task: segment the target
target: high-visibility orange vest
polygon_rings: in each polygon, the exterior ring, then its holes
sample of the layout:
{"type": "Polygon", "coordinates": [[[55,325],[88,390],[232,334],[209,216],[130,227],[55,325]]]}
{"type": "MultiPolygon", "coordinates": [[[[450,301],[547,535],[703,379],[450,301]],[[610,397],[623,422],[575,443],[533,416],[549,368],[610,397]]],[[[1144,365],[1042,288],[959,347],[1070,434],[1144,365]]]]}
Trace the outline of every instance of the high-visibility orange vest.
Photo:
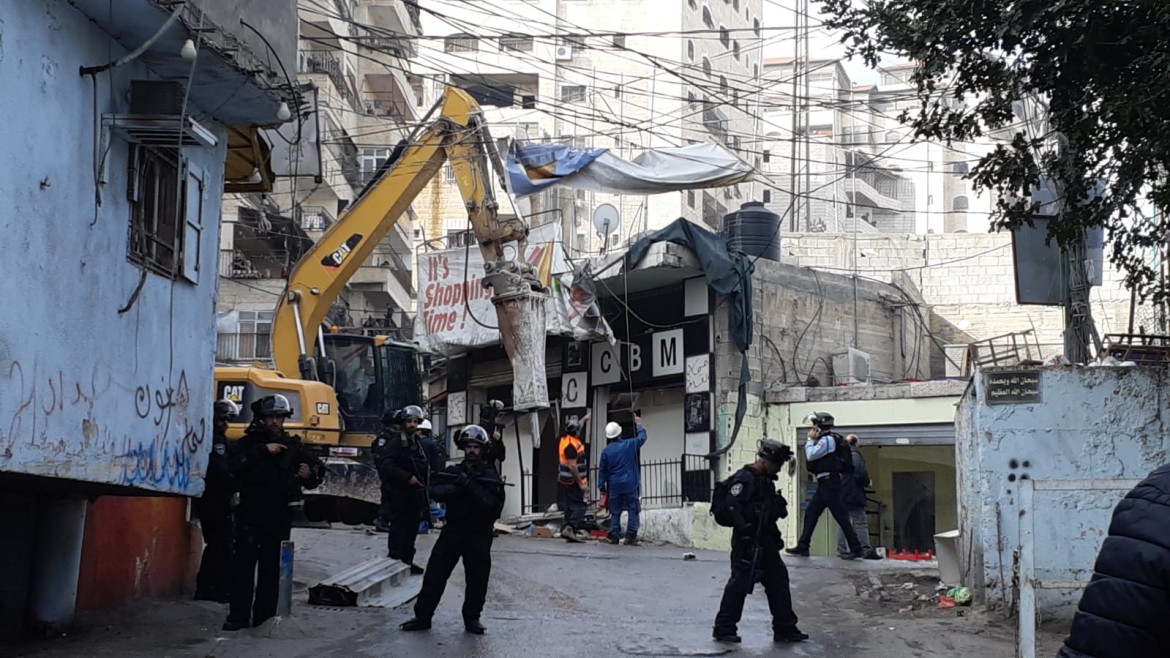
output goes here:
{"type": "Polygon", "coordinates": [[[573,461],[566,457],[566,449],[570,446],[574,447],[577,453],[576,462],[581,482],[587,483],[587,465],[585,451],[585,446],[577,437],[567,434],[561,437],[559,445],[559,462],[558,483],[566,485],[575,484],[570,465],[573,461]]]}

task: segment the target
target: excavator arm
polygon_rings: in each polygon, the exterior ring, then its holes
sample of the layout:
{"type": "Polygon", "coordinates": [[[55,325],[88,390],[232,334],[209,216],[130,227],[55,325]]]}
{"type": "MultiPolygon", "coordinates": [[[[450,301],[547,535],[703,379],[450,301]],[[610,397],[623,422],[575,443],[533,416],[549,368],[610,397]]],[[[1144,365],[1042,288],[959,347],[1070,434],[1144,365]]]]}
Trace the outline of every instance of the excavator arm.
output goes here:
{"type": "Polygon", "coordinates": [[[465,91],[450,86],[438,104],[439,117],[400,152],[398,156],[294,267],[283,295],[278,304],[272,330],[273,357],[277,370],[289,377],[317,380],[314,343],[327,313],[348,282],[446,161],[450,162],[486,265],[484,285],[492,287],[502,341],[514,366],[516,409],[537,409],[549,406],[544,368],[545,295],[532,267],[522,261],[528,230],[522,221],[500,222],[492,184],[492,170],[503,171],[479,106],[465,91]],[[517,241],[516,259],[506,259],[504,244],[517,241]]]}

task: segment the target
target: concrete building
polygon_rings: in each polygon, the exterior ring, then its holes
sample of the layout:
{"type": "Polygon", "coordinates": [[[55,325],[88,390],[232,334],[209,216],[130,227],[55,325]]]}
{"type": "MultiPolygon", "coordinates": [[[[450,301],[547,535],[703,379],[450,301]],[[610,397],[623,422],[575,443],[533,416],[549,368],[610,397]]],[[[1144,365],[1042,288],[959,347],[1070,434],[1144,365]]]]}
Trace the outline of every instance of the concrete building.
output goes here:
{"type": "Polygon", "coordinates": [[[871,141],[867,107],[856,99],[852,82],[838,59],[765,58],[763,77],[769,84],[761,106],[763,145],[762,170],[767,176],[761,195],[766,207],[785,218],[783,229],[788,232],[877,232],[882,225],[888,233],[910,228],[903,222],[913,200],[906,180],[871,157],[866,147],[871,141]],[[800,84],[807,78],[807,89],[800,84]]]}
{"type": "Polygon", "coordinates": [[[991,147],[992,142],[943,144],[933,141],[910,141],[909,127],[897,120],[902,111],[920,107],[910,80],[914,64],[883,67],[879,85],[854,85],[838,59],[802,59],[786,57],[764,59],[764,78],[771,81],[761,109],[763,133],[767,138],[763,169],[773,180],[763,195],[771,210],[783,215],[791,204],[790,190],[797,190],[797,201],[784,229],[797,232],[873,232],[915,234],[987,231],[992,203],[991,194],[978,195],[964,176],[991,147]]]}
{"type": "Polygon", "coordinates": [[[267,160],[267,145],[256,137],[259,129],[281,123],[281,104],[293,101],[279,66],[292,66],[295,55],[295,6],[290,0],[197,0],[176,4],[145,0],[8,2],[0,29],[0,75],[7,85],[0,108],[8,156],[0,162],[0,194],[8,201],[7,242],[27,258],[6,258],[0,272],[6,282],[0,297],[8,310],[0,319],[0,374],[6,394],[0,398],[0,634],[16,635],[26,621],[57,626],[70,623],[77,608],[109,605],[138,594],[180,591],[191,547],[186,496],[200,496],[211,440],[213,334],[221,198],[225,185],[246,182],[267,160]]]}
{"type": "MultiPolygon", "coordinates": [[[[503,129],[498,134],[584,147],[608,148],[629,159],[646,149],[715,141],[751,160],[753,147],[747,138],[755,127],[747,109],[760,72],[762,0],[675,0],[650,12],[636,3],[606,1],[540,0],[508,5],[505,11],[491,2],[434,1],[422,15],[425,34],[448,35],[442,40],[424,40],[413,66],[433,99],[443,82],[468,88],[484,106],[498,109],[492,117],[503,129]]],[[[749,199],[747,186],[633,198],[555,188],[535,212],[557,212],[571,253],[583,255],[626,244],[630,238],[683,217],[718,230],[723,215],[749,199]],[[605,239],[590,226],[593,210],[602,203],[615,204],[622,216],[621,229],[605,239]]],[[[465,224],[462,214],[450,217],[443,214],[450,204],[440,200],[438,211],[419,209],[427,239],[447,235],[452,224],[465,224]]]]}
{"type": "MultiPolygon", "coordinates": [[[[933,344],[930,372],[936,375],[970,374],[961,370],[962,353],[968,346],[1000,338],[998,348],[1005,358],[1040,359],[1063,352],[1064,317],[1061,307],[1017,304],[1011,233],[985,234],[942,234],[910,236],[797,234],[783,236],[781,254],[788,262],[839,274],[857,273],[860,277],[895,282],[899,276],[907,278],[921,294],[921,314],[928,320],[933,344]],[[1011,346],[1011,333],[1017,336],[1017,346],[1011,346]]],[[[1127,333],[1133,295],[1124,285],[1124,273],[1107,264],[1102,270],[1102,285],[1094,288],[1089,300],[1099,333],[1127,333]]],[[[1153,322],[1145,323],[1147,333],[1156,330],[1153,322]]]]}
{"type": "MultiPolygon", "coordinates": [[[[269,332],[276,301],[294,264],[330,228],[376,174],[395,144],[406,137],[419,115],[418,83],[409,74],[409,59],[416,51],[420,28],[418,7],[400,0],[357,0],[329,5],[308,1],[298,3],[300,29],[295,71],[304,104],[292,126],[272,138],[284,170],[278,171],[274,190],[266,195],[248,192],[246,187],[224,198],[223,218],[228,228],[221,237],[218,360],[225,363],[263,361],[271,357],[269,332]]],[[[411,272],[413,264],[412,212],[398,222],[350,283],[329,317],[332,324],[410,337],[414,292],[411,272]]]]}
{"type": "MultiPolygon", "coordinates": [[[[683,246],[661,243],[653,245],[645,259],[626,274],[614,269],[596,281],[600,307],[618,342],[576,342],[550,336],[546,357],[551,410],[519,419],[506,435],[510,457],[503,467],[509,481],[524,483],[509,498],[505,515],[542,511],[556,501],[557,440],[562,422],[591,411],[595,422],[586,430],[590,467],[595,468],[605,441],[602,431],[608,419],[624,424],[629,434],[633,412],[641,413],[652,436],[643,451],[643,505],[648,508],[682,507],[683,503],[708,500],[714,476],[741,462],[738,452],[711,461],[705,455],[730,442],[735,416],[740,369],[744,358],[730,338],[730,303],[709,289],[695,254],[683,246]]],[[[749,450],[770,431],[766,420],[767,391],[808,383],[827,386],[834,380],[828,365],[843,357],[854,346],[871,354],[868,366],[872,375],[855,372],[858,377],[896,380],[928,378],[928,335],[917,325],[899,290],[889,284],[861,280],[856,287],[850,278],[759,259],[752,278],[755,340],[746,356],[751,378],[745,390],[746,415],[735,444],[749,450]]],[[[449,360],[445,377],[433,387],[434,414],[448,428],[475,421],[477,406],[495,398],[509,404],[512,373],[501,348],[486,348],[449,360]]],[[[621,253],[608,256],[605,263],[622,257],[621,253]]]]}

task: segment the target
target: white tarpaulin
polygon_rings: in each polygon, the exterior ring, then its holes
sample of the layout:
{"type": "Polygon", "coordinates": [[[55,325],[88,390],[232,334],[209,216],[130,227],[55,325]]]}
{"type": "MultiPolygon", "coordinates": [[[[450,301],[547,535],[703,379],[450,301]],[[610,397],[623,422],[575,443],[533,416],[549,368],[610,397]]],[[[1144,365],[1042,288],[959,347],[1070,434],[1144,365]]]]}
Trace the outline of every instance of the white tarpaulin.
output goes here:
{"type": "MultiPolygon", "coordinates": [[[[415,338],[423,347],[446,354],[455,353],[471,348],[498,344],[500,340],[496,311],[491,301],[491,290],[481,285],[484,274],[484,260],[477,246],[469,248],[422,253],[418,256],[417,269],[420,308],[415,321],[415,338]]],[[[589,313],[593,300],[574,300],[572,292],[573,268],[565,257],[559,223],[551,223],[531,229],[525,260],[537,268],[541,279],[549,289],[546,310],[548,334],[566,336],[579,340],[612,340],[612,331],[598,313],[589,313]]]]}
{"type": "Polygon", "coordinates": [[[690,189],[728,186],[751,180],[753,168],[729,151],[716,144],[697,144],[683,147],[648,150],[631,160],[624,160],[606,149],[585,149],[565,146],[543,145],[520,146],[509,152],[507,159],[509,182],[513,192],[519,196],[528,196],[558,183],[573,188],[616,194],[656,194],[690,189]]]}

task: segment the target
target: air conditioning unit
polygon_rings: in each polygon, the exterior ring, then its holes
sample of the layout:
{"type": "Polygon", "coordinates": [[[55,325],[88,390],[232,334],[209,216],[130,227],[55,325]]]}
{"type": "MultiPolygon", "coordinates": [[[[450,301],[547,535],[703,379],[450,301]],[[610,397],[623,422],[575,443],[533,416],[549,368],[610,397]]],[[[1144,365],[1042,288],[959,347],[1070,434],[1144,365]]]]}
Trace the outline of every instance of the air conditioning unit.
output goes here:
{"type": "Polygon", "coordinates": [[[869,382],[870,354],[850,347],[845,353],[833,355],[832,361],[835,384],[860,384],[869,382]]]}
{"type": "Polygon", "coordinates": [[[212,148],[218,144],[218,137],[186,113],[183,103],[185,94],[183,84],[176,82],[136,80],[131,81],[130,114],[102,114],[103,130],[115,133],[130,143],[146,146],[168,147],[197,146],[212,148]]]}
{"type": "Polygon", "coordinates": [[[567,45],[559,45],[555,47],[555,59],[559,61],[572,60],[573,56],[573,50],[571,46],[567,45]]]}

